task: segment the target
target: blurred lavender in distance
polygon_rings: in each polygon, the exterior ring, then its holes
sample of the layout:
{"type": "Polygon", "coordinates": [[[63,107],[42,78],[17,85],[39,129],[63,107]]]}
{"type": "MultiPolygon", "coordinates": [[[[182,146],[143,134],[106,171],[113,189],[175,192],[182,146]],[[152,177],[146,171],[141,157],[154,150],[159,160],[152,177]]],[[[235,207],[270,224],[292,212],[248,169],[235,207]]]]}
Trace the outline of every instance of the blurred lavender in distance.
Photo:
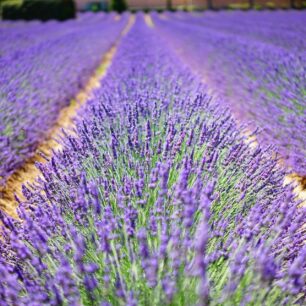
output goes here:
{"type": "Polygon", "coordinates": [[[34,22],[19,22],[15,23],[5,22],[5,26],[0,28],[0,40],[5,43],[0,45],[0,110],[0,185],[4,184],[7,178],[30,157],[34,154],[36,147],[53,126],[61,109],[70,104],[70,102],[86,83],[101,61],[104,53],[108,51],[127,23],[127,14],[118,21],[114,21],[114,15],[99,15],[86,14],[78,19],[61,23],[52,21],[46,23],[34,22]]]}
{"type": "Polygon", "coordinates": [[[268,145],[273,144],[285,162],[293,171],[302,176],[306,176],[306,39],[306,12],[292,11],[290,12],[231,12],[207,13],[194,15],[185,13],[168,13],[162,18],[156,14],[152,15],[156,26],[161,36],[165,37],[169,46],[175,49],[182,60],[190,66],[226,103],[237,117],[244,122],[252,122],[252,128],[258,127],[262,130],[258,141],[268,145]]]}

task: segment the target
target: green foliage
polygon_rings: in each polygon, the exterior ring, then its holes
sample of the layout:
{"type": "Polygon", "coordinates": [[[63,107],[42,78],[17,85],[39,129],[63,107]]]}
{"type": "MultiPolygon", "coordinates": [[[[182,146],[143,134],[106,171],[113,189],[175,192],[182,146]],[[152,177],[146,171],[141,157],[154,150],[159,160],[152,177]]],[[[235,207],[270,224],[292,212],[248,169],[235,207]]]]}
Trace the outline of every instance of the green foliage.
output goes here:
{"type": "Polygon", "coordinates": [[[2,15],[3,19],[20,19],[31,20],[36,19],[45,21],[50,19],[65,20],[70,18],[74,18],[76,13],[75,5],[73,0],[24,0],[22,4],[10,3],[4,5],[2,15]]]}
{"type": "Polygon", "coordinates": [[[0,0],[0,6],[3,5],[1,6],[8,5],[20,5],[22,4],[22,0],[0,0]]]}
{"type": "Polygon", "coordinates": [[[99,5],[97,3],[93,3],[95,4],[92,4],[91,9],[93,12],[96,12],[100,10],[99,5]]]}
{"type": "Polygon", "coordinates": [[[263,6],[259,4],[255,3],[254,8],[256,10],[263,10],[263,6]]]}
{"type": "Polygon", "coordinates": [[[116,11],[120,13],[126,10],[127,10],[127,5],[125,0],[111,0],[111,10],[116,11]]]}
{"type": "Polygon", "coordinates": [[[245,3],[238,3],[230,4],[228,5],[228,9],[233,10],[248,10],[249,8],[249,3],[247,2],[245,3]]]}
{"type": "Polygon", "coordinates": [[[275,3],[273,2],[267,2],[266,5],[267,8],[270,9],[275,9],[276,7],[275,3]]]}
{"type": "Polygon", "coordinates": [[[108,3],[103,2],[99,1],[91,1],[93,2],[89,2],[86,6],[85,11],[97,12],[102,11],[108,11],[108,3]]]}
{"type": "Polygon", "coordinates": [[[22,19],[22,12],[21,5],[19,4],[14,4],[4,3],[2,7],[2,18],[5,19],[13,20],[22,19]]]}

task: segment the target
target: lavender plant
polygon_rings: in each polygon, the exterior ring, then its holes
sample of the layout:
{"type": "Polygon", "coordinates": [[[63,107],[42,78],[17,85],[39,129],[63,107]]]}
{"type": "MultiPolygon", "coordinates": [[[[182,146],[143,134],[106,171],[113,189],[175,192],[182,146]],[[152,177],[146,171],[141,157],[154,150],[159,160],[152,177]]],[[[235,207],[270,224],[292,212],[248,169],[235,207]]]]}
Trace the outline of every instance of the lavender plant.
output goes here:
{"type": "Polygon", "coordinates": [[[284,49],[290,50],[295,53],[303,53],[306,46],[303,38],[306,34],[305,27],[305,15],[303,11],[280,12],[255,12],[257,11],[241,12],[238,11],[234,12],[219,11],[221,12],[214,12],[196,13],[190,14],[183,12],[173,14],[168,12],[165,15],[172,19],[184,23],[186,22],[223,33],[232,34],[248,38],[284,49]]]}
{"type": "Polygon", "coordinates": [[[76,20],[63,23],[50,22],[45,24],[33,23],[29,28],[22,26],[10,27],[0,30],[0,39],[6,38],[0,48],[0,135],[0,185],[4,184],[7,178],[18,168],[23,164],[26,159],[32,156],[39,143],[54,124],[61,109],[69,104],[75,96],[86,83],[102,59],[104,53],[108,51],[124,27],[127,21],[127,15],[119,21],[115,21],[112,15],[104,20],[99,16],[89,20],[85,17],[76,20]]]}
{"type": "Polygon", "coordinates": [[[55,154],[47,164],[38,164],[42,175],[35,185],[22,187],[27,201],[20,201],[18,221],[1,214],[3,239],[0,243],[1,265],[0,305],[261,305],[302,305],[305,300],[305,230],[302,226],[306,211],[293,197],[291,186],[283,186],[284,171],[271,156],[271,148],[248,146],[236,123],[228,112],[209,96],[199,81],[162,42],[156,33],[144,24],[142,16],[138,15],[131,32],[123,39],[110,70],[93,99],[82,109],[75,136],[65,135],[63,151],[55,154]]]}
{"type": "Polygon", "coordinates": [[[305,67],[305,13],[301,12],[279,13],[272,12],[263,14],[238,12],[236,13],[207,13],[195,16],[184,14],[166,14],[166,19],[161,19],[155,15],[154,20],[160,34],[167,38],[168,44],[177,50],[183,60],[191,66],[230,107],[238,119],[260,127],[263,131],[259,138],[260,142],[267,144],[274,144],[287,166],[291,167],[293,171],[302,176],[306,176],[305,151],[306,120],[305,111],[305,90],[306,86],[305,67]]]}
{"type": "Polygon", "coordinates": [[[50,20],[45,22],[35,21],[1,21],[0,26],[0,38],[2,43],[0,47],[0,58],[9,57],[13,58],[19,56],[29,48],[43,43],[47,40],[49,41],[57,39],[64,35],[81,31],[86,27],[98,26],[100,22],[104,22],[106,21],[110,22],[114,19],[116,15],[112,13],[108,14],[100,13],[96,14],[88,13],[79,14],[76,20],[67,20],[63,22],[59,22],[54,20],[50,20]]]}

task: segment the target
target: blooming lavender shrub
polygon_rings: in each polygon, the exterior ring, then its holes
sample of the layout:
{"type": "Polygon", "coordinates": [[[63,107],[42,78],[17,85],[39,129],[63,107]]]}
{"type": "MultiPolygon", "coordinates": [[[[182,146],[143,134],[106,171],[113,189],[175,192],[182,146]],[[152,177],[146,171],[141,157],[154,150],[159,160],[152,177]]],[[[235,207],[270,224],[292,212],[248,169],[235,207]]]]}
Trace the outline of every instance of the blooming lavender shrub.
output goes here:
{"type": "Polygon", "coordinates": [[[305,12],[266,12],[262,14],[257,12],[207,13],[195,15],[181,13],[177,14],[167,13],[163,19],[153,14],[155,24],[160,34],[166,38],[169,45],[177,50],[181,57],[224,100],[239,119],[260,127],[263,131],[259,137],[259,141],[266,144],[274,144],[287,166],[291,167],[293,171],[302,176],[306,176],[306,152],[305,148],[306,122],[306,77],[305,70],[306,66],[305,39],[306,17],[305,12]]]}
{"type": "Polygon", "coordinates": [[[6,27],[0,30],[0,38],[6,38],[0,48],[0,153],[0,185],[4,184],[7,178],[29,158],[33,155],[39,143],[54,125],[60,110],[65,106],[69,105],[71,101],[86,83],[101,61],[104,53],[108,51],[126,24],[128,16],[123,16],[120,21],[114,21],[114,15],[104,19],[99,16],[89,20],[85,17],[60,24],[53,21],[46,24],[31,23],[29,27],[24,26],[6,27]]]}
{"type": "Polygon", "coordinates": [[[139,14],[132,30],[122,41],[111,68],[95,96],[82,111],[75,136],[65,135],[63,152],[55,154],[47,164],[39,164],[42,176],[35,185],[22,187],[27,201],[20,201],[19,212],[20,222],[2,214],[1,269],[0,305],[253,305],[302,305],[305,301],[305,230],[302,226],[306,211],[293,197],[291,187],[282,185],[284,172],[271,157],[271,149],[247,145],[237,125],[228,112],[221,108],[205,93],[206,89],[197,80],[161,42],[159,37],[145,25],[139,14]]]}
{"type": "Polygon", "coordinates": [[[48,21],[43,23],[37,20],[35,21],[13,21],[3,20],[0,24],[0,38],[1,42],[0,49],[0,58],[9,57],[13,58],[19,56],[27,50],[35,45],[41,44],[48,40],[54,40],[64,35],[82,30],[86,26],[93,26],[100,22],[106,21],[110,21],[114,18],[113,14],[107,14],[100,13],[94,15],[90,13],[81,13],[77,18],[77,20],[68,20],[64,22],[60,22],[53,20],[48,21]]]}

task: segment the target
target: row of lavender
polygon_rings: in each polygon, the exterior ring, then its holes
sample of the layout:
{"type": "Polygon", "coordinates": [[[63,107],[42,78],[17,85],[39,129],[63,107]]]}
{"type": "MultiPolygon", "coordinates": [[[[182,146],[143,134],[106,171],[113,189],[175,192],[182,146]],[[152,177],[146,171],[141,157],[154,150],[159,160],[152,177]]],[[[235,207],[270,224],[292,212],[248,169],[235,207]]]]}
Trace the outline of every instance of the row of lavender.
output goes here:
{"type": "Polygon", "coordinates": [[[111,68],[94,97],[82,111],[78,120],[76,137],[66,135],[63,152],[56,154],[48,164],[39,166],[42,174],[37,187],[23,189],[27,200],[21,203],[18,211],[21,221],[14,220],[1,214],[4,225],[0,247],[0,305],[242,305],[302,305],[305,300],[305,228],[301,231],[306,215],[305,208],[298,208],[290,187],[283,187],[284,172],[271,157],[271,150],[266,148],[252,148],[246,145],[239,128],[231,116],[205,93],[206,89],[178,59],[153,30],[145,25],[139,14],[131,31],[123,40],[111,68]]]}
{"type": "Polygon", "coordinates": [[[127,21],[127,16],[123,16],[119,21],[115,21],[113,15],[106,16],[84,16],[76,20],[62,23],[56,22],[41,23],[35,22],[28,24],[20,22],[17,26],[0,25],[0,39],[4,42],[0,47],[0,146],[0,186],[28,158],[32,155],[38,144],[56,121],[59,111],[65,106],[69,104],[71,100],[85,84],[101,61],[104,53],[108,51],[123,29],[127,21]]]}
{"type": "Polygon", "coordinates": [[[262,132],[259,136],[260,141],[266,144],[274,144],[284,160],[294,171],[302,176],[306,176],[306,150],[305,146],[306,124],[306,64],[305,40],[306,16],[304,12],[277,13],[273,12],[261,14],[255,13],[235,12],[237,13],[208,13],[195,15],[185,14],[167,14],[161,18],[156,15],[152,16],[161,35],[166,37],[169,45],[177,50],[183,60],[191,66],[215,91],[221,97],[228,103],[238,118],[261,128],[262,132]]]}
{"type": "Polygon", "coordinates": [[[251,12],[235,12],[231,13],[227,12],[209,12],[202,14],[198,13],[192,15],[184,13],[172,14],[168,17],[185,22],[187,21],[192,24],[199,25],[225,33],[248,37],[265,43],[272,44],[279,47],[291,50],[297,53],[305,52],[306,43],[304,38],[306,34],[305,23],[305,13],[300,11],[292,12],[288,14],[288,12],[251,12]]]}
{"type": "Polygon", "coordinates": [[[42,23],[39,21],[2,21],[0,24],[0,38],[1,42],[0,49],[0,58],[6,57],[15,58],[26,51],[27,49],[39,44],[43,43],[47,40],[54,40],[69,33],[72,33],[82,29],[85,24],[98,24],[98,22],[110,21],[115,18],[115,14],[109,14],[107,15],[102,13],[96,14],[85,13],[80,15],[77,20],[68,20],[64,22],[60,22],[53,20],[42,23]]]}

